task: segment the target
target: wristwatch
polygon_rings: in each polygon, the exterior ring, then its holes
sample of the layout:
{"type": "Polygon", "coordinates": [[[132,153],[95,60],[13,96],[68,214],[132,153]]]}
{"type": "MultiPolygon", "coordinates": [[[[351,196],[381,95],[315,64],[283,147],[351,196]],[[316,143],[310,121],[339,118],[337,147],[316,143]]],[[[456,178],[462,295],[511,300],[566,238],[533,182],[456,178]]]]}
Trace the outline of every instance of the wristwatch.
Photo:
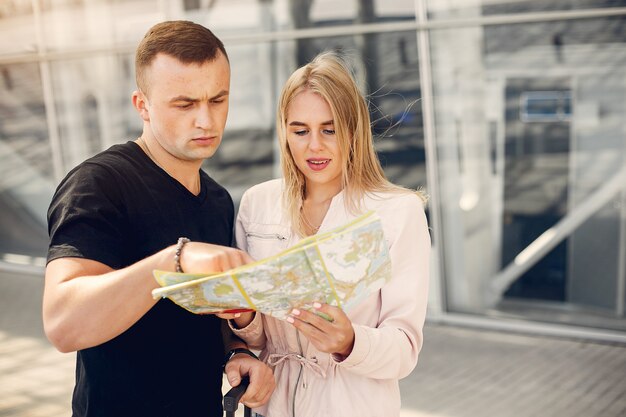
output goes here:
{"type": "Polygon", "coordinates": [[[241,353],[248,355],[258,360],[258,358],[253,352],[248,349],[244,348],[236,348],[231,350],[225,355],[222,366],[222,371],[225,372],[225,367],[229,360],[235,355],[241,353]]]}

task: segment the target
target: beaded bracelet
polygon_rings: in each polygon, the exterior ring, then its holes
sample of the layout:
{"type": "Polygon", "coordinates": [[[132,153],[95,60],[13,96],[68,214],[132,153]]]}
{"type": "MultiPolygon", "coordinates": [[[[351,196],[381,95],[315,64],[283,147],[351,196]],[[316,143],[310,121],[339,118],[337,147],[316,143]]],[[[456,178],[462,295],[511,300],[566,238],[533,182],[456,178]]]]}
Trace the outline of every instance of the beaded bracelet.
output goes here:
{"type": "Polygon", "coordinates": [[[183,248],[186,243],[190,242],[190,239],[185,237],[180,237],[177,242],[177,244],[174,257],[175,267],[176,272],[180,273],[184,272],[181,266],[181,253],[183,248]]]}

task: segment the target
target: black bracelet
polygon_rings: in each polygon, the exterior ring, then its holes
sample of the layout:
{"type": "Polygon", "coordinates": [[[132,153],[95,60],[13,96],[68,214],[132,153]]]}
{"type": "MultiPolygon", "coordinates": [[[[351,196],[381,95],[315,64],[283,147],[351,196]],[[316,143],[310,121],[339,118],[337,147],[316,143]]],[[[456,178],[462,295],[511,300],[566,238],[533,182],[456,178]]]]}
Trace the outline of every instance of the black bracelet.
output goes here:
{"type": "Polygon", "coordinates": [[[190,239],[185,237],[180,237],[177,242],[177,245],[175,249],[175,253],[174,258],[175,268],[176,272],[180,273],[184,272],[181,266],[181,255],[183,247],[186,243],[190,242],[190,239]]]}
{"type": "Polygon", "coordinates": [[[253,352],[248,349],[244,348],[236,348],[231,350],[225,355],[222,366],[222,371],[225,372],[225,369],[226,365],[233,356],[237,354],[242,353],[250,356],[258,360],[258,358],[253,352]]]}

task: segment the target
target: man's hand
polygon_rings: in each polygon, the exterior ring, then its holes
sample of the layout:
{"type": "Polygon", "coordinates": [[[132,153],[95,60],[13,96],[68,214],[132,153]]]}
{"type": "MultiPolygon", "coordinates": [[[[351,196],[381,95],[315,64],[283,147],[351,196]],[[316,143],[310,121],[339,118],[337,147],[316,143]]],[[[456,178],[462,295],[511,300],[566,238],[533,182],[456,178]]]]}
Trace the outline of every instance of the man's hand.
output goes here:
{"type": "Polygon", "coordinates": [[[245,393],[242,397],[240,401],[250,408],[258,407],[266,403],[269,399],[275,387],[275,382],[272,370],[264,363],[244,353],[238,353],[229,360],[225,367],[225,371],[230,385],[234,387],[239,385],[243,375],[249,375],[250,383],[245,393]]]}
{"type": "MultiPolygon", "coordinates": [[[[112,339],[125,331],[137,322],[157,301],[151,297],[151,291],[159,286],[152,275],[155,269],[175,271],[174,257],[176,245],[172,245],[130,266],[116,270],[99,262],[82,258],[59,258],[50,262],[46,268],[43,304],[43,320],[45,332],[50,341],[62,352],[69,352],[96,346],[112,339]]],[[[233,248],[197,242],[189,242],[183,247],[180,262],[184,271],[191,273],[219,273],[253,261],[245,252],[233,248]]]]}
{"type": "Polygon", "coordinates": [[[211,244],[191,241],[183,246],[180,262],[183,270],[188,273],[212,273],[221,272],[244,265],[253,261],[251,257],[246,253],[238,249],[211,244]]]}

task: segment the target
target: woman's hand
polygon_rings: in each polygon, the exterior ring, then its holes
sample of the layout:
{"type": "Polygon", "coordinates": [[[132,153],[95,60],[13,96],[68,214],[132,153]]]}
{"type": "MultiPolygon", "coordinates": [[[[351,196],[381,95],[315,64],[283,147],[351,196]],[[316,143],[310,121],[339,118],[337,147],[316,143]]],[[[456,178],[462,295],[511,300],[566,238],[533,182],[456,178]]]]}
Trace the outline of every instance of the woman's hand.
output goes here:
{"type": "Polygon", "coordinates": [[[287,321],[293,324],[319,351],[334,354],[339,360],[343,360],[352,352],[355,336],[351,321],[344,312],[340,308],[315,302],[313,305],[314,311],[309,311],[297,309],[292,310],[291,315],[287,317],[287,321]],[[320,312],[326,315],[330,319],[327,320],[314,312],[320,312]]]}
{"type": "Polygon", "coordinates": [[[233,327],[240,329],[247,327],[254,318],[255,316],[255,310],[250,312],[225,313],[218,313],[216,314],[219,318],[227,320],[232,320],[236,326],[233,327]]]}

